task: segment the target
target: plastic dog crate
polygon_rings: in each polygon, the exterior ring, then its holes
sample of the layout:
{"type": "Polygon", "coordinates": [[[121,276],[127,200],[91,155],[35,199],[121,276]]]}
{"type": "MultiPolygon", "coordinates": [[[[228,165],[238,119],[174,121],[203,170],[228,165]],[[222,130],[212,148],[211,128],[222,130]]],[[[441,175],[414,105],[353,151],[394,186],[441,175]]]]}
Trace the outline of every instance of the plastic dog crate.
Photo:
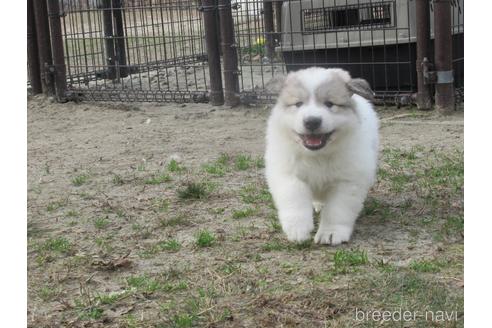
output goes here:
{"type": "MultiPolygon", "coordinates": [[[[374,90],[403,91],[416,91],[416,14],[415,1],[407,0],[379,1],[353,0],[300,0],[302,1],[290,0],[282,4],[282,34],[281,43],[277,50],[282,52],[288,72],[312,66],[329,67],[338,67],[348,70],[352,76],[365,78],[373,86],[374,90]]],[[[453,28],[453,59],[463,58],[463,0],[459,0],[454,3],[452,16],[453,28]]],[[[455,78],[463,78],[463,60],[455,62],[455,78]]],[[[431,38],[433,38],[433,15],[431,11],[431,38]]],[[[429,61],[433,61],[432,53],[429,61]]]]}

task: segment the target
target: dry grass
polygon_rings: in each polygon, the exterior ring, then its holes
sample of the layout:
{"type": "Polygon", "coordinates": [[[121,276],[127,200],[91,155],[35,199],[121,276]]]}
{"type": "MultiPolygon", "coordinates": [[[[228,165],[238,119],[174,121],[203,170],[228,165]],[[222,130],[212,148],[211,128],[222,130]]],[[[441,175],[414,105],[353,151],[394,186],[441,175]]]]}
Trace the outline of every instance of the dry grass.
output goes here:
{"type": "MultiPolygon", "coordinates": [[[[306,243],[298,245],[289,243],[281,232],[262,173],[262,136],[252,134],[263,131],[264,113],[245,115],[244,111],[217,113],[201,119],[180,120],[172,116],[209,111],[208,107],[145,109],[137,112],[117,111],[118,105],[50,105],[39,100],[30,102],[29,116],[28,267],[29,289],[28,296],[29,326],[34,327],[56,326],[163,327],[337,327],[380,326],[380,322],[360,322],[355,319],[356,310],[457,311],[457,320],[435,322],[436,327],[463,327],[463,153],[459,145],[416,144],[398,147],[401,141],[392,128],[383,127],[384,140],[378,181],[370,194],[351,243],[334,248],[306,243]],[[79,184],[72,183],[75,172],[90,172],[90,178],[79,184]],[[181,152],[182,161],[174,163],[161,158],[177,151],[181,152]],[[208,123],[228,125],[221,133],[211,132],[208,123]],[[164,134],[179,134],[173,142],[163,142],[164,134]],[[61,143],[53,136],[61,133],[71,140],[61,143]],[[187,130],[193,142],[204,144],[190,145],[182,132],[187,130]],[[149,117],[157,124],[147,127],[143,122],[149,117]]],[[[409,327],[427,326],[431,323],[420,317],[404,324],[409,327]]],[[[381,325],[389,327],[402,324],[389,321],[381,325]]]]}

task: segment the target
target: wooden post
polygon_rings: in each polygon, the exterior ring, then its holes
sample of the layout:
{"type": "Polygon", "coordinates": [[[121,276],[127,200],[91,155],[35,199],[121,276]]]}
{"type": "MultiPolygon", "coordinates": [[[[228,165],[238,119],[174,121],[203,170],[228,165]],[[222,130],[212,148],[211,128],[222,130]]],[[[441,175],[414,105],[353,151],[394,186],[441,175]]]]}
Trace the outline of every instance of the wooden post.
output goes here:
{"type": "Polygon", "coordinates": [[[64,54],[63,39],[60,16],[59,0],[48,0],[49,25],[51,33],[51,44],[53,60],[52,72],[54,75],[56,95],[58,101],[61,102],[66,101],[66,70],[64,54]]]}
{"type": "Polygon", "coordinates": [[[207,48],[210,80],[210,91],[209,93],[210,103],[215,106],[219,106],[224,104],[224,96],[222,87],[221,68],[220,58],[219,41],[217,21],[217,5],[215,4],[215,0],[202,0],[202,5],[201,10],[203,11],[206,47],[207,48]]]}
{"type": "Polygon", "coordinates": [[[103,18],[103,25],[105,45],[106,55],[106,64],[107,62],[106,77],[108,79],[115,79],[116,75],[115,60],[116,59],[115,52],[115,48],[113,34],[113,28],[112,5],[112,0],[102,0],[103,18]]]}
{"type": "Polygon", "coordinates": [[[33,0],[27,0],[27,55],[28,61],[29,77],[31,88],[32,94],[37,94],[42,93],[42,88],[40,68],[39,55],[36,37],[35,21],[33,5],[33,0]]]}
{"type": "Polygon", "coordinates": [[[450,0],[439,0],[434,2],[434,16],[435,54],[435,68],[437,76],[437,82],[435,86],[435,101],[437,110],[443,114],[450,114],[454,109],[455,102],[454,95],[452,56],[452,40],[451,17],[451,5],[450,0]]]}
{"type": "Polygon", "coordinates": [[[417,98],[416,100],[418,109],[423,110],[428,110],[432,108],[432,103],[430,93],[430,85],[425,83],[424,74],[424,64],[425,66],[424,58],[429,59],[430,41],[430,9],[428,0],[416,0],[416,37],[417,35],[416,48],[417,56],[416,60],[417,80],[417,98]]]}
{"type": "Polygon", "coordinates": [[[232,107],[236,106],[240,103],[239,90],[238,67],[237,49],[236,47],[234,35],[234,27],[231,8],[231,0],[218,0],[220,28],[220,35],[222,42],[223,65],[224,79],[224,92],[225,104],[232,107]]]}
{"type": "Polygon", "coordinates": [[[115,28],[114,30],[116,42],[115,46],[116,50],[116,56],[119,68],[120,77],[124,77],[128,76],[128,71],[126,55],[125,40],[125,32],[123,24],[123,9],[121,0],[113,0],[113,4],[114,22],[115,28]]]}
{"type": "Polygon", "coordinates": [[[275,37],[280,43],[281,34],[282,30],[281,32],[282,12],[282,7],[283,1],[281,0],[277,0],[276,2],[275,0],[274,7],[275,22],[276,24],[275,28],[276,34],[275,32],[275,37]]]}
{"type": "Polygon", "coordinates": [[[52,65],[52,60],[49,25],[48,20],[48,13],[46,3],[44,0],[33,0],[33,5],[35,20],[35,25],[37,44],[38,48],[39,62],[41,81],[43,93],[46,95],[53,95],[55,89],[53,76],[49,71],[49,69],[52,65]]]}
{"type": "Polygon", "coordinates": [[[265,41],[266,55],[268,59],[272,60],[274,56],[274,28],[273,11],[272,0],[263,0],[264,13],[265,35],[265,41]]]}

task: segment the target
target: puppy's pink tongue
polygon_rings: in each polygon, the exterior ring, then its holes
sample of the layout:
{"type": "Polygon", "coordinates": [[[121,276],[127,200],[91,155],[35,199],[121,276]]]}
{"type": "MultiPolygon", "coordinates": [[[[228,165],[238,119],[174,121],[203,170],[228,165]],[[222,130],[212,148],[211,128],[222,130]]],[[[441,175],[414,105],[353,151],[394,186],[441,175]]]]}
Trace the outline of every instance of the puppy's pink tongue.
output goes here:
{"type": "Polygon", "coordinates": [[[310,146],[317,146],[321,144],[322,142],[322,136],[313,135],[309,135],[305,137],[305,143],[310,146]]]}

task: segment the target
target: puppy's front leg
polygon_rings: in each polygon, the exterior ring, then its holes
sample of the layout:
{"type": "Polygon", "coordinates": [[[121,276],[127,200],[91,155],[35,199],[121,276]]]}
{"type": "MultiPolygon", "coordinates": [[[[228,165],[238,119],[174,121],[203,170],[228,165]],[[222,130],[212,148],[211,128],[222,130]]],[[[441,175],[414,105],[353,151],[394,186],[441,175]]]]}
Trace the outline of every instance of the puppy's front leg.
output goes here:
{"type": "Polygon", "coordinates": [[[277,209],[280,222],[283,229],[290,241],[301,242],[309,239],[311,231],[314,229],[312,209],[312,199],[311,192],[307,185],[298,179],[290,177],[276,177],[270,179],[269,183],[271,192],[277,209]]]}
{"type": "Polygon", "coordinates": [[[336,186],[329,194],[325,206],[321,212],[321,216],[319,228],[314,240],[317,243],[335,245],[349,241],[353,230],[354,225],[359,213],[363,207],[363,203],[367,194],[368,188],[353,184],[344,183],[336,186]]]}

